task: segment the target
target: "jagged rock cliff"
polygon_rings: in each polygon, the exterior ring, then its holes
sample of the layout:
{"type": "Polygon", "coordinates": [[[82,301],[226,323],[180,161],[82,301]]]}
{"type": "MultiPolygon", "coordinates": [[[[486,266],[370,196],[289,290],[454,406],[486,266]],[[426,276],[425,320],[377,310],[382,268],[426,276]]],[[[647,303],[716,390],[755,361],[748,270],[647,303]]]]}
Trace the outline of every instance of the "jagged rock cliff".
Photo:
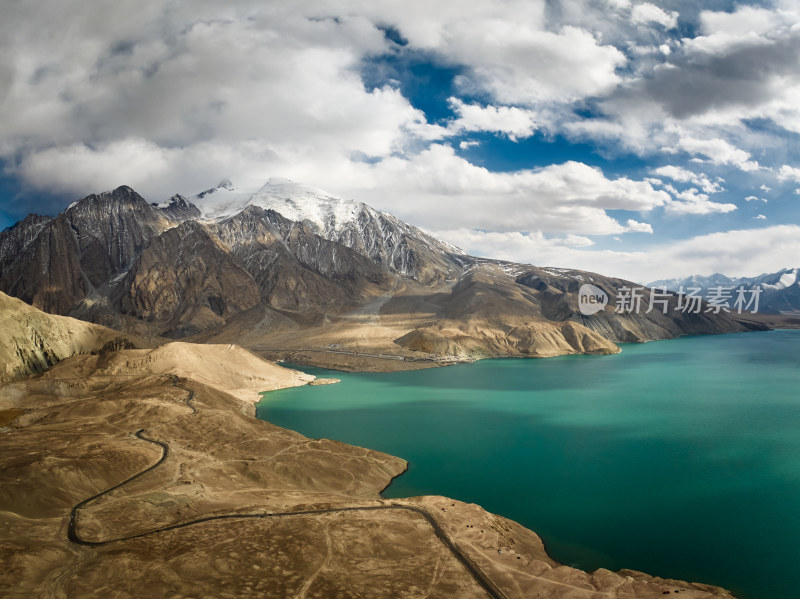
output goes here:
{"type": "Polygon", "coordinates": [[[253,279],[223,245],[202,225],[193,221],[187,221],[155,237],[139,255],[112,295],[114,305],[118,306],[121,313],[173,328],[161,331],[165,336],[182,337],[225,323],[225,318],[253,307],[259,303],[261,295],[258,287],[253,279]]]}

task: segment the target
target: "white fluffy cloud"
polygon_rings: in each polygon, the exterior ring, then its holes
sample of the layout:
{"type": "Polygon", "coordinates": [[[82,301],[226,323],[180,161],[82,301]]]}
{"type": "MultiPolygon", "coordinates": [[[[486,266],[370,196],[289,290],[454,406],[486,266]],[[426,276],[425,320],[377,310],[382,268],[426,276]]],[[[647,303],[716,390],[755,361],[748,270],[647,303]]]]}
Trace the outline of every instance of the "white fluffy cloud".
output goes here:
{"type": "Polygon", "coordinates": [[[627,62],[624,54],[611,45],[603,45],[591,32],[568,25],[556,32],[531,27],[523,21],[513,22],[499,20],[480,24],[472,23],[467,27],[460,25],[454,28],[453,36],[437,50],[447,57],[470,66],[470,77],[463,85],[477,85],[487,90],[500,102],[530,106],[553,100],[570,101],[604,93],[612,89],[622,80],[616,71],[627,62]]]}
{"type": "MultiPolygon", "coordinates": [[[[301,11],[281,5],[199,5],[196,12],[152,2],[143,7],[144,21],[134,14],[131,26],[117,28],[93,27],[84,5],[71,5],[76,15],[63,18],[83,28],[66,35],[59,33],[64,24],[47,21],[51,30],[34,31],[41,20],[11,19],[0,25],[0,47],[6,55],[22,54],[26,59],[14,62],[13,82],[0,97],[0,111],[16,117],[0,121],[0,153],[18,160],[21,173],[37,186],[57,185],[77,193],[95,190],[107,180],[123,181],[163,196],[183,173],[182,188],[210,183],[221,176],[235,175],[261,158],[261,166],[249,175],[267,177],[275,156],[286,161],[299,154],[317,156],[320,161],[355,154],[382,157],[402,150],[407,141],[437,137],[441,133],[393,87],[366,90],[357,69],[365,56],[385,51],[388,42],[376,25],[364,17],[345,17],[335,20],[309,20],[301,11]],[[192,170],[190,162],[207,151],[221,159],[214,169],[202,158],[192,170]],[[159,18],[160,27],[146,28],[147,18],[159,18]],[[102,169],[86,158],[95,154],[102,169]]],[[[122,22],[137,10],[132,3],[121,2],[110,8],[122,22]]]]}
{"type": "Polygon", "coordinates": [[[502,133],[515,142],[519,138],[531,137],[537,128],[536,116],[533,111],[515,107],[499,106],[488,106],[484,107],[474,104],[467,104],[457,98],[450,98],[449,102],[458,117],[448,126],[448,131],[452,134],[481,131],[502,133]]]}
{"type": "MultiPolygon", "coordinates": [[[[621,79],[617,71],[628,60],[616,46],[602,43],[601,36],[581,25],[574,25],[571,18],[561,22],[553,15],[553,7],[544,0],[492,0],[485,2],[468,2],[449,0],[432,3],[427,0],[391,0],[383,2],[363,0],[356,2],[345,2],[349,9],[367,14],[377,22],[394,24],[411,46],[435,54],[450,64],[464,65],[466,71],[461,85],[489,92],[497,103],[533,106],[549,101],[573,100],[602,93],[614,87],[621,79]]],[[[600,15],[603,11],[588,2],[576,2],[575,8],[600,15]]]]}
{"type": "Polygon", "coordinates": [[[683,183],[690,182],[698,186],[706,193],[717,193],[725,190],[721,185],[723,181],[720,179],[713,181],[704,173],[696,173],[688,169],[679,166],[671,165],[666,165],[652,170],[653,174],[664,177],[683,183]]]}
{"type": "MultiPolygon", "coordinates": [[[[667,192],[655,189],[649,182],[623,178],[608,179],[600,169],[577,162],[567,162],[542,168],[509,172],[493,172],[470,163],[457,155],[450,146],[435,144],[428,149],[409,159],[397,157],[388,158],[376,164],[358,166],[358,177],[346,177],[358,181],[358,186],[348,186],[347,195],[372,203],[414,223],[434,229],[461,227],[498,231],[539,231],[594,235],[604,235],[646,230],[649,225],[631,220],[624,225],[607,213],[612,209],[646,213],[660,206],[667,206],[672,200],[667,192]]],[[[331,181],[332,186],[342,189],[346,182],[342,180],[338,183],[331,181]]]]}
{"type": "Polygon", "coordinates": [[[796,23],[800,15],[796,3],[790,1],[780,3],[774,8],[742,5],[732,12],[712,11],[705,11],[700,14],[701,34],[690,43],[693,47],[704,51],[722,54],[731,48],[761,44],[781,37],[786,34],[786,30],[796,23]]]}
{"type": "Polygon", "coordinates": [[[638,222],[632,219],[628,219],[626,225],[627,231],[631,232],[648,233],[653,234],[653,229],[652,225],[648,223],[638,222]]]}
{"type": "Polygon", "coordinates": [[[667,52],[647,52],[647,46],[639,46],[632,67],[633,75],[625,78],[614,91],[599,99],[597,105],[602,116],[582,119],[565,119],[560,125],[578,139],[605,139],[617,148],[620,144],[644,156],[651,156],[670,149],[688,153],[700,162],[754,172],[761,168],[754,156],[780,145],[787,151],[793,142],[780,131],[800,133],[800,26],[800,9],[794,0],[778,1],[767,7],[737,6],[731,11],[704,11],[698,16],[699,35],[693,38],[667,39],[667,52]],[[753,130],[752,123],[760,121],[774,125],[773,134],[753,130]]]}
{"type": "Polygon", "coordinates": [[[704,11],[697,22],[700,36],[680,40],[676,24],[698,8],[683,2],[680,15],[656,3],[616,0],[549,3],[544,0],[488,0],[484,2],[409,0],[310,0],[303,2],[120,0],[100,6],[69,0],[53,3],[31,0],[5,6],[0,28],[0,112],[13,117],[0,120],[0,162],[30,186],[79,195],[127,183],[155,201],[177,192],[193,193],[229,177],[246,186],[259,184],[271,175],[283,175],[374,204],[431,230],[485,230],[474,238],[509,244],[502,256],[527,246],[545,253],[550,246],[581,254],[602,235],[658,233],[661,214],[692,216],[732,213],[737,206],[709,199],[741,176],[800,183],[800,169],[790,163],[775,171],[763,158],[765,149],[793,155],[767,131],[754,133],[747,123],[757,121],[800,133],[800,15],[793,0],[778,0],[769,7],[738,6],[730,12],[704,11]],[[487,131],[515,141],[533,136],[569,136],[673,163],[650,172],[660,179],[615,175],[580,162],[554,158],[549,166],[494,173],[459,156],[451,145],[467,151],[474,143],[460,136],[487,131]],[[403,95],[401,84],[386,76],[374,87],[364,85],[365,66],[383,56],[410,56],[458,71],[449,105],[455,117],[434,124],[403,95]],[[407,45],[395,44],[385,34],[385,26],[397,31],[407,45]]]}
{"type": "Polygon", "coordinates": [[[752,160],[749,153],[734,146],[726,140],[720,138],[704,139],[689,136],[681,137],[678,142],[678,148],[696,156],[703,157],[693,159],[700,162],[707,161],[719,165],[733,165],[745,171],[757,170],[759,166],[757,162],[752,160]]]}
{"type": "Polygon", "coordinates": [[[679,215],[704,215],[718,213],[726,213],[731,212],[737,209],[736,204],[714,202],[710,201],[707,194],[700,193],[696,188],[692,188],[676,194],[678,200],[669,203],[665,209],[669,213],[679,215]]]}
{"type": "Polygon", "coordinates": [[[788,165],[784,165],[779,168],[778,175],[779,180],[784,181],[789,180],[795,182],[800,183],[800,168],[793,167],[788,165]]]}
{"type": "Polygon", "coordinates": [[[631,18],[633,22],[638,24],[657,23],[668,29],[676,28],[679,14],[673,11],[668,13],[652,3],[645,3],[635,5],[631,13],[631,18]]]}
{"type": "Polygon", "coordinates": [[[697,186],[680,191],[671,184],[666,184],[660,179],[647,179],[657,186],[661,186],[675,198],[666,205],[666,212],[675,215],[702,215],[731,212],[737,209],[736,204],[714,202],[709,200],[709,194],[718,193],[724,191],[720,183],[721,179],[712,182],[703,172],[699,174],[682,167],[671,165],[667,165],[653,169],[652,173],[680,183],[691,183],[697,186]]]}
{"type": "MultiPolygon", "coordinates": [[[[55,7],[34,0],[9,6],[0,27],[0,50],[8,58],[0,68],[0,110],[15,117],[0,122],[0,157],[21,164],[21,174],[37,174],[34,185],[56,184],[80,192],[96,167],[81,173],[76,156],[111,150],[122,158],[124,146],[155,144],[168,159],[160,175],[132,176],[128,165],[106,163],[107,180],[116,171],[132,185],[143,181],[147,191],[162,194],[180,172],[208,184],[220,176],[235,175],[256,161],[239,152],[245,149],[261,162],[248,176],[270,175],[277,167],[298,157],[317,157],[320,169],[343,158],[376,158],[412,154],[429,141],[472,131],[493,131],[517,140],[540,130],[564,129],[595,137],[623,136],[643,147],[674,147],[717,165],[733,165],[748,171],[758,167],[748,152],[723,137],[695,136],[691,123],[682,123],[681,134],[657,129],[663,118],[660,101],[614,97],[617,88],[640,85],[643,79],[625,41],[641,36],[635,47],[675,24],[676,15],[651,3],[616,2],[612,11],[587,1],[549,8],[543,0],[493,0],[485,3],[344,0],[265,4],[248,0],[222,3],[206,0],[187,6],[167,4],[164,0],[121,0],[99,10],[74,0],[65,0],[55,7]],[[451,99],[457,117],[448,130],[429,124],[393,86],[365,90],[359,71],[365,59],[397,50],[379,27],[391,24],[408,42],[408,47],[462,68],[461,87],[489,97],[482,105],[451,99]],[[572,102],[595,96],[609,97],[608,117],[575,124],[564,117],[572,102]],[[216,153],[230,157],[210,173],[204,164],[193,172],[179,156],[194,157],[211,144],[222,146],[216,153]],[[46,172],[47,157],[52,159],[52,172],[46,172]],[[620,70],[634,65],[633,75],[620,70]]],[[[776,10],[739,8],[732,13],[704,12],[701,19],[702,38],[681,42],[678,62],[659,64],[669,71],[692,73],[693,56],[732,53],[729,31],[776,43],[794,37],[788,5],[776,10]]],[[[782,91],[768,97],[786,100],[779,108],[791,112],[793,104],[782,91]]]]}

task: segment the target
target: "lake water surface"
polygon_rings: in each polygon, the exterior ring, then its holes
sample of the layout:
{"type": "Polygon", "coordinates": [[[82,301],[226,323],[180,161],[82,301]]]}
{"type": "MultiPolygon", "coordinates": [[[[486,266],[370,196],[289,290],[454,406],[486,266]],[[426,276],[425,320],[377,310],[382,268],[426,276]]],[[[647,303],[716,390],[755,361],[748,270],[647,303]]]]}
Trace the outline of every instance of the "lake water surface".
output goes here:
{"type": "Polygon", "coordinates": [[[554,559],[586,570],[631,568],[660,576],[722,585],[745,599],[792,599],[800,594],[800,331],[776,331],[678,339],[623,347],[623,353],[612,356],[575,356],[534,360],[485,360],[474,364],[400,373],[354,374],[302,368],[316,375],[343,379],[340,384],[289,389],[266,394],[257,411],[258,417],[312,437],[326,437],[390,453],[408,460],[409,471],[394,481],[383,495],[391,498],[435,493],[478,504],[538,532],[554,559]]]}

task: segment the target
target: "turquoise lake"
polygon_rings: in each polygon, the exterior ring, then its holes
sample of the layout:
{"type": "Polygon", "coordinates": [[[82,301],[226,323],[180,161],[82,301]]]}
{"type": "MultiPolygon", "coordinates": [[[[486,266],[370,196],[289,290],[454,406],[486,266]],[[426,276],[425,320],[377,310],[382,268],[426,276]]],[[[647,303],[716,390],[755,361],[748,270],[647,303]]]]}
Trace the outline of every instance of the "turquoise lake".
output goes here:
{"type": "Polygon", "coordinates": [[[484,360],[473,364],[400,373],[354,374],[302,368],[319,376],[341,378],[340,384],[283,390],[266,394],[257,411],[258,417],[315,438],[326,437],[386,452],[407,459],[410,470],[391,483],[384,496],[443,495],[475,503],[537,531],[556,560],[582,568],[637,569],[654,575],[721,585],[743,599],[790,599],[800,597],[800,415],[800,331],[773,331],[680,339],[624,346],[621,354],[610,356],[574,356],[535,360],[484,360]]]}

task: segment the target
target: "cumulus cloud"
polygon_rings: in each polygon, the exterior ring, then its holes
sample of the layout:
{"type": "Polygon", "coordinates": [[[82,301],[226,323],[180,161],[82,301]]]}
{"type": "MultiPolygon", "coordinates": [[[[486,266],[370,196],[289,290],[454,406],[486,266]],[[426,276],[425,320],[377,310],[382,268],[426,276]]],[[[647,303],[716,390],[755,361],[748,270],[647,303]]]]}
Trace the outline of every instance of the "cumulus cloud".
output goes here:
{"type": "Polygon", "coordinates": [[[626,229],[631,232],[649,233],[653,233],[652,225],[648,223],[638,222],[632,219],[628,219],[626,225],[626,229]]]}
{"type": "MultiPolygon", "coordinates": [[[[553,13],[563,7],[550,5],[544,0],[504,0],[476,3],[449,1],[431,3],[425,0],[392,1],[378,3],[365,1],[356,3],[358,9],[379,22],[394,23],[411,47],[435,54],[449,64],[462,65],[466,68],[460,84],[490,93],[497,103],[533,106],[549,101],[570,101],[602,93],[612,88],[621,80],[617,70],[627,62],[624,53],[611,44],[606,44],[588,27],[597,25],[596,19],[576,26],[574,18],[558,19],[553,13]]],[[[603,13],[588,2],[574,3],[579,12],[603,13]]]]}
{"type": "Polygon", "coordinates": [[[667,204],[666,208],[666,212],[678,215],[703,215],[717,213],[726,213],[731,212],[737,209],[736,204],[711,202],[708,195],[700,192],[697,188],[690,188],[681,192],[674,192],[677,199],[667,204]]]}
{"type": "Polygon", "coordinates": [[[749,196],[745,197],[745,201],[749,202],[754,201],[761,201],[766,203],[768,200],[764,198],[760,198],[756,196],[749,196]]]}
{"type": "Polygon", "coordinates": [[[467,104],[457,98],[450,98],[449,103],[458,117],[448,125],[448,131],[452,134],[481,131],[501,133],[513,141],[531,136],[537,128],[536,117],[533,111],[516,107],[500,106],[482,106],[475,104],[467,104]]]}
{"type": "Polygon", "coordinates": [[[450,146],[436,144],[410,159],[391,157],[374,164],[361,165],[357,179],[361,187],[349,187],[348,195],[361,199],[368,199],[374,204],[412,222],[436,229],[451,227],[472,227],[504,232],[533,230],[590,235],[617,234],[646,228],[644,223],[622,224],[607,213],[612,210],[647,212],[672,201],[668,192],[656,189],[648,182],[621,177],[608,179],[599,168],[572,161],[540,168],[508,172],[493,172],[470,163],[457,155],[450,146]]]}
{"type": "MultiPolygon", "coordinates": [[[[0,152],[19,163],[19,172],[36,186],[55,184],[80,191],[96,172],[106,173],[87,188],[94,190],[116,172],[128,182],[164,195],[180,171],[187,177],[180,187],[208,183],[262,157],[308,154],[324,158],[355,154],[382,157],[402,150],[409,139],[427,139],[441,136],[397,89],[387,86],[366,90],[357,69],[365,56],[385,51],[387,42],[379,28],[366,18],[312,19],[286,5],[198,5],[197,11],[150,2],[140,9],[131,2],[118,2],[102,16],[114,20],[114,27],[95,27],[84,4],[61,2],[65,20],[82,28],[68,36],[58,34],[64,23],[48,20],[43,31],[35,30],[41,19],[4,19],[0,45],[7,57],[24,51],[27,60],[15,62],[14,83],[0,99],[0,110],[16,117],[0,122],[0,152]],[[180,157],[193,158],[207,150],[224,159],[210,172],[204,159],[193,169],[180,157]],[[143,150],[139,175],[128,163],[126,149],[136,146],[143,150]],[[83,157],[107,152],[100,160],[108,169],[93,168],[83,157]],[[153,18],[159,18],[159,27],[145,26],[153,18]],[[117,24],[130,16],[131,26],[117,24]],[[160,156],[160,166],[149,163],[160,156]]],[[[269,174],[270,160],[258,169],[264,177],[269,174]]]]}
{"type": "Polygon", "coordinates": [[[660,186],[675,198],[666,205],[666,213],[678,215],[703,215],[717,213],[728,213],[737,209],[736,204],[713,202],[709,200],[709,194],[718,193],[724,191],[720,183],[721,179],[712,182],[704,173],[698,174],[686,168],[673,165],[667,165],[653,169],[652,173],[680,183],[691,183],[697,186],[680,191],[670,184],[665,184],[661,179],[652,179],[654,185],[660,186]]]}
{"type": "Polygon", "coordinates": [[[19,164],[18,173],[26,179],[34,181],[42,188],[67,190],[76,198],[91,191],[107,190],[126,183],[150,200],[160,201],[179,191],[186,194],[202,190],[218,182],[221,169],[246,186],[261,186],[263,178],[251,174],[260,172],[263,163],[275,160],[271,152],[258,142],[229,145],[206,142],[195,144],[186,148],[165,148],[141,138],[128,138],[106,144],[90,146],[82,144],[50,148],[29,155],[19,164]],[[204,168],[207,175],[198,178],[204,168]]]}
{"type": "Polygon", "coordinates": [[[625,64],[627,58],[616,47],[601,44],[590,31],[566,25],[558,33],[530,27],[521,21],[513,24],[504,21],[484,23],[476,29],[455,28],[455,34],[438,50],[449,58],[470,66],[469,82],[487,90],[500,102],[528,106],[534,106],[550,100],[571,101],[607,92],[622,80],[616,70],[625,64]]]}
{"type": "Polygon", "coordinates": [[[793,167],[788,165],[782,165],[778,171],[778,176],[779,180],[784,181],[788,180],[795,182],[800,183],[800,168],[793,167]]]}
{"type": "Polygon", "coordinates": [[[682,40],[677,52],[672,52],[667,62],[657,66],[641,88],[653,100],[659,103],[670,115],[683,119],[696,116],[714,117],[714,112],[721,123],[732,118],[773,117],[787,123],[796,118],[798,109],[787,104],[788,96],[795,94],[800,79],[798,75],[800,40],[800,30],[795,26],[800,16],[796,5],[777,8],[759,8],[744,5],[731,12],[704,11],[700,16],[700,35],[682,40]]]}
{"type": "Polygon", "coordinates": [[[774,130],[800,131],[800,28],[796,3],[779,0],[771,7],[736,6],[732,11],[702,11],[689,2],[669,5],[699,27],[699,36],[683,39],[675,28],[679,15],[655,3],[615,0],[554,3],[543,0],[495,0],[477,3],[418,0],[309,0],[304,2],[202,1],[185,4],[156,0],[119,0],[100,7],[72,0],[50,3],[34,0],[5,6],[0,32],[0,111],[13,117],[0,120],[0,158],[9,172],[37,189],[65,191],[76,196],[125,183],[158,201],[175,192],[193,193],[228,177],[245,186],[257,186],[271,175],[283,175],[370,203],[432,230],[485,230],[474,239],[509,244],[508,255],[526,247],[556,259],[547,248],[586,253],[598,236],[653,232],[661,212],[686,217],[730,213],[736,205],[711,201],[710,195],[749,173],[800,183],[800,169],[790,163],[772,172],[762,150],[778,147],[774,130]],[[553,160],[549,166],[497,173],[457,156],[450,144],[463,150],[476,146],[469,133],[492,132],[511,141],[561,135],[633,151],[662,165],[646,177],[617,175],[577,161],[553,160]],[[405,96],[400,82],[388,78],[365,86],[365,68],[389,57],[447,67],[459,74],[447,95],[453,118],[433,122],[405,96]],[[384,33],[390,26],[404,39],[400,45],[384,33]],[[770,126],[755,134],[748,122],[769,122],[770,126]]]}
{"type": "MultiPolygon", "coordinates": [[[[796,35],[786,27],[792,13],[787,10],[724,13],[704,12],[701,19],[703,40],[681,42],[679,58],[660,59],[652,78],[630,62],[628,39],[643,43],[673,24],[677,16],[651,3],[617,2],[613,11],[589,1],[549,7],[544,1],[522,2],[511,0],[483,3],[392,1],[377,3],[360,0],[297,3],[207,2],[177,7],[158,0],[117,2],[99,11],[73,0],[66,0],[44,12],[35,0],[10,7],[0,28],[0,48],[6,56],[26,56],[24,61],[5,62],[0,70],[1,110],[16,117],[0,123],[0,153],[7,161],[25,161],[44,151],[74,152],[77,144],[96,149],[128,139],[141,139],[167,150],[213,142],[231,147],[261,139],[260,155],[300,155],[310,150],[324,163],[344,155],[375,159],[424,147],[420,143],[459,133],[490,130],[518,140],[540,129],[564,128],[596,136],[630,136],[671,145],[644,121],[660,122],[665,97],[686,97],[685,87],[695,88],[693,80],[647,97],[640,86],[659,79],[658,65],[683,77],[693,70],[701,54],[730,52],[730,44],[711,42],[736,27],[750,26],[747,34],[777,44],[796,35]],[[359,71],[365,60],[399,51],[380,28],[390,24],[406,39],[408,51],[422,51],[461,69],[460,86],[488,97],[482,105],[451,99],[457,117],[449,132],[428,122],[390,82],[372,91],[364,88],[359,71]],[[597,118],[578,124],[563,121],[574,101],[606,95],[615,103],[608,122],[597,118]],[[620,86],[638,91],[634,101],[613,95],[620,86]],[[634,122],[612,122],[615,114],[627,113],[634,122]],[[631,66],[635,76],[621,74],[631,66]]],[[[714,147],[680,147],[713,162],[751,169],[756,166],[745,150],[731,153],[720,136],[714,147]]],[[[793,69],[776,66],[753,75],[767,77],[780,72],[790,79],[793,69]]],[[[725,97],[739,98],[758,85],[743,85],[737,93],[725,91],[725,97]]],[[[21,172],[41,171],[42,159],[36,168],[25,164],[21,172]]],[[[777,108],[793,111],[791,101],[777,108]]],[[[689,134],[682,146],[692,145],[689,134]]]]}
{"type": "MultiPolygon", "coordinates": [[[[800,14],[796,2],[779,1],[768,7],[737,6],[731,11],[702,11],[697,17],[699,35],[668,40],[669,53],[646,53],[647,46],[637,46],[642,52],[631,52],[631,76],[626,77],[614,90],[597,100],[596,113],[590,117],[563,120],[560,125],[575,138],[583,140],[605,140],[609,147],[623,146],[643,156],[651,156],[671,149],[692,153],[698,161],[717,166],[732,167],[751,173],[760,168],[753,156],[757,150],[780,147],[787,151],[792,144],[789,132],[800,132],[800,107],[796,100],[800,91],[800,14]],[[759,121],[773,123],[772,132],[754,131],[752,124],[759,121]]],[[[689,3],[682,3],[681,10],[690,12],[697,9],[689,3]]]]}
{"type": "Polygon", "coordinates": [[[775,8],[743,5],[731,12],[705,10],[700,15],[701,35],[693,40],[692,45],[709,52],[720,54],[732,47],[750,46],[757,44],[763,44],[770,39],[782,38],[785,30],[796,22],[798,14],[797,7],[787,3],[775,8]]]}
{"type": "Polygon", "coordinates": [[[733,165],[745,171],[757,170],[759,166],[757,162],[752,160],[749,153],[734,146],[726,140],[720,138],[704,139],[689,136],[681,137],[678,142],[678,148],[696,156],[703,157],[693,159],[701,162],[705,161],[720,165],[733,165]]]}
{"type": "Polygon", "coordinates": [[[560,243],[567,246],[576,247],[588,247],[594,245],[594,241],[584,236],[572,235],[568,235],[563,238],[557,241],[560,243]]]}
{"type": "Polygon", "coordinates": [[[631,18],[633,22],[638,24],[645,23],[657,23],[668,29],[676,28],[679,14],[673,11],[668,13],[652,3],[644,3],[635,5],[631,13],[631,18]]]}
{"type": "MultiPolygon", "coordinates": [[[[72,0],[44,12],[36,1],[12,6],[0,26],[0,48],[6,56],[25,56],[0,72],[0,78],[13,84],[0,87],[0,110],[15,117],[0,122],[0,155],[12,172],[36,188],[80,194],[125,183],[158,200],[177,191],[203,188],[226,176],[239,180],[262,180],[277,173],[330,187],[341,194],[360,187],[357,178],[367,174],[373,193],[395,179],[411,189],[422,158],[438,149],[424,150],[429,142],[472,132],[491,131],[515,140],[529,136],[538,129],[537,112],[527,106],[579,99],[611,88],[620,80],[615,70],[627,61],[617,48],[604,44],[587,29],[565,25],[549,31],[544,2],[504,2],[470,5],[455,2],[423,3],[427,19],[418,19],[414,6],[399,2],[313,2],[304,3],[204,2],[188,7],[152,0],[141,2],[122,0],[99,11],[72,0]],[[365,88],[360,72],[365,60],[394,51],[381,26],[393,24],[414,50],[426,51],[462,68],[461,85],[475,85],[495,100],[481,105],[451,98],[456,117],[447,125],[434,125],[390,82],[373,89],[365,88]]],[[[536,203],[542,207],[541,227],[553,222],[559,230],[583,230],[588,217],[600,232],[625,228],[607,215],[601,201],[584,205],[569,195],[563,201],[551,190],[536,203]],[[573,212],[576,225],[563,226],[573,212]]],[[[612,198],[625,196],[602,188],[612,198]]],[[[637,185],[620,180],[613,186],[637,185]]],[[[428,197],[436,197],[433,183],[428,197]]]]}
{"type": "MultiPolygon", "coordinates": [[[[690,182],[698,186],[706,193],[717,193],[725,190],[721,185],[722,180],[711,181],[709,177],[704,173],[696,173],[683,167],[672,165],[666,165],[652,170],[653,174],[671,179],[683,183],[690,182]]],[[[662,184],[660,181],[655,184],[662,184]]]]}

